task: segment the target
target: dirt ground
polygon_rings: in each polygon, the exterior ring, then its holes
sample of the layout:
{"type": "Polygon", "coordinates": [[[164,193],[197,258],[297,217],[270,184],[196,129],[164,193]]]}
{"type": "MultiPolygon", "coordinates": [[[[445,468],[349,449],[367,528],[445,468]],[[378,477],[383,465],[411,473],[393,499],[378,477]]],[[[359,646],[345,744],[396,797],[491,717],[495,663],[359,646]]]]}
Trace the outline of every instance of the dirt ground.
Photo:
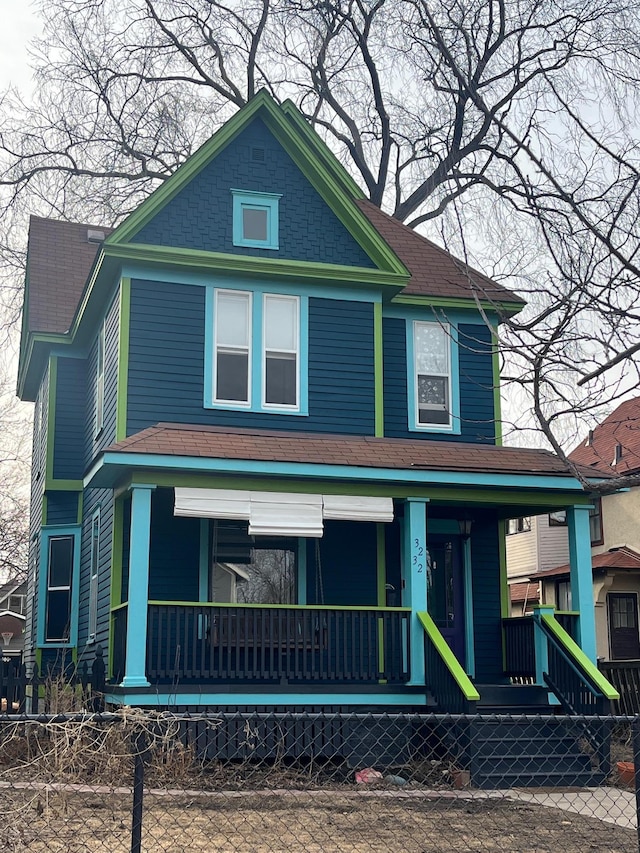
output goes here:
{"type": "MultiPolygon", "coordinates": [[[[539,805],[496,799],[431,798],[427,795],[404,796],[390,791],[300,792],[292,791],[210,795],[147,792],[143,817],[142,850],[146,853],[188,853],[195,851],[258,853],[437,853],[483,853],[487,851],[516,851],[520,853],[631,853],[639,850],[636,832],[590,818],[539,805]]],[[[4,818],[0,830],[0,849],[9,853],[27,850],[36,853],[126,853],[130,850],[131,798],[122,794],[7,790],[0,793],[0,809],[4,818]]]]}

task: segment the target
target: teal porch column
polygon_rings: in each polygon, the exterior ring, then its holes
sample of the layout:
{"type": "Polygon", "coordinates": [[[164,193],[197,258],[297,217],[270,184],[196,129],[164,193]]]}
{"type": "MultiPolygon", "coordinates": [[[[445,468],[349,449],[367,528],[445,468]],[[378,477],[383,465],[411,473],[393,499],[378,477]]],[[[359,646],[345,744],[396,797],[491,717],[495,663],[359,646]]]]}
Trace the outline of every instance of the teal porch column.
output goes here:
{"type": "Polygon", "coordinates": [[[129,562],[128,603],[125,674],[120,686],[127,687],[146,687],[151,686],[146,677],[146,653],[149,579],[149,558],[151,515],[151,497],[155,486],[137,484],[131,487],[131,524],[129,562]]]}
{"type": "Polygon", "coordinates": [[[425,685],[425,659],[424,648],[425,640],[424,630],[417,617],[418,612],[427,611],[427,558],[426,535],[426,506],[429,500],[422,498],[406,498],[405,503],[404,526],[404,541],[402,575],[402,605],[412,609],[410,625],[410,676],[409,685],[425,685]]]}
{"type": "Polygon", "coordinates": [[[595,618],[589,518],[590,505],[575,505],[567,509],[570,565],[570,578],[572,610],[578,611],[578,632],[576,640],[585,654],[595,664],[597,660],[595,618]]]}

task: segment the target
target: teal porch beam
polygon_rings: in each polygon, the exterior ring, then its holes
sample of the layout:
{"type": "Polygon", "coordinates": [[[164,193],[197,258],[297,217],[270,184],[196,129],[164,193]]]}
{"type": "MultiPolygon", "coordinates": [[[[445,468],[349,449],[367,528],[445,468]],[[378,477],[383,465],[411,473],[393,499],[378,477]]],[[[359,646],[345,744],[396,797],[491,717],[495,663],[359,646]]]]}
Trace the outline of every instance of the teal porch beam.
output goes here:
{"type": "Polygon", "coordinates": [[[137,484],[131,487],[131,526],[129,560],[128,607],[125,674],[120,686],[128,688],[151,686],[146,677],[146,655],[149,579],[151,512],[151,498],[155,485],[137,484]]]}
{"type": "Polygon", "coordinates": [[[575,505],[568,508],[567,512],[572,609],[579,612],[577,635],[578,644],[585,654],[595,664],[597,660],[595,618],[589,516],[590,505],[575,505]]]}
{"type": "Polygon", "coordinates": [[[426,681],[424,639],[424,631],[418,617],[418,612],[427,612],[427,558],[426,535],[426,514],[427,498],[405,498],[403,563],[402,568],[402,605],[412,609],[409,628],[410,638],[410,676],[409,685],[425,685],[426,681]]]}

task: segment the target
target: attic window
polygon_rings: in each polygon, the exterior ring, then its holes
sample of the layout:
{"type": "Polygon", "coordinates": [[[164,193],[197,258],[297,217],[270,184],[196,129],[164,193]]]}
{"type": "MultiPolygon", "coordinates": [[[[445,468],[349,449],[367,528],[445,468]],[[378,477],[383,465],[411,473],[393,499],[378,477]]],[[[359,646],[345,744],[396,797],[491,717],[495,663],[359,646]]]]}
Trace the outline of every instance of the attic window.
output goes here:
{"type": "Polygon", "coordinates": [[[258,163],[264,163],[266,158],[266,153],[264,147],[252,147],[250,150],[250,161],[258,163]]]}
{"type": "Polygon", "coordinates": [[[279,200],[282,196],[278,194],[251,192],[242,190],[232,189],[233,201],[233,245],[237,246],[277,250],[279,246],[279,200]]]}
{"type": "Polygon", "coordinates": [[[104,231],[93,229],[88,229],[87,234],[87,242],[92,243],[102,243],[105,239],[106,236],[104,231]]]}

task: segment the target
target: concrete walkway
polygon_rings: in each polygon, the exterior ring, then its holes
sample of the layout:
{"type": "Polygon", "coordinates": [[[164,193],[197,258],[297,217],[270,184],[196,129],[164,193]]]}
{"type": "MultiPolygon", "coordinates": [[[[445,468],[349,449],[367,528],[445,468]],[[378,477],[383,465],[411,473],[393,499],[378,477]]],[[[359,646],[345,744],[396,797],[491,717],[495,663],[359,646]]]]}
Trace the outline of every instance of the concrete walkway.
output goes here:
{"type": "Polygon", "coordinates": [[[635,792],[612,787],[601,787],[576,791],[530,791],[522,789],[513,789],[504,792],[504,796],[510,800],[533,803],[544,806],[556,808],[585,816],[598,818],[604,822],[611,823],[623,828],[637,829],[635,792]]]}

